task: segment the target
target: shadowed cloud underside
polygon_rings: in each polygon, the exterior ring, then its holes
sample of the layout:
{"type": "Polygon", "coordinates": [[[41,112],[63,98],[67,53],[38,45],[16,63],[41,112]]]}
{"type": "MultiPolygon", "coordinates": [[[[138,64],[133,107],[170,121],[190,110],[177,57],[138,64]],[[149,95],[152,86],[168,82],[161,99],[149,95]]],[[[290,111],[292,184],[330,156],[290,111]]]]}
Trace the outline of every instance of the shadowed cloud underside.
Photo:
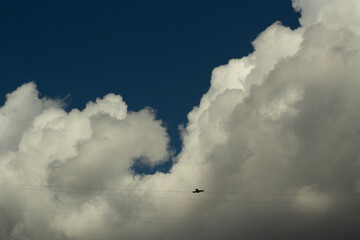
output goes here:
{"type": "Polygon", "coordinates": [[[293,30],[277,22],[270,26],[253,41],[254,52],[243,58],[230,60],[228,64],[215,68],[212,73],[210,90],[202,96],[200,103],[188,115],[188,123],[181,130],[183,145],[181,152],[175,156],[169,145],[169,138],[163,122],[157,118],[154,110],[147,108],[137,111],[127,111],[127,105],[120,95],[109,94],[86,105],[85,109],[65,111],[62,101],[40,97],[35,83],[29,82],[7,95],[6,103],[0,108],[0,187],[1,229],[17,239],[192,239],[356,239],[360,237],[359,225],[360,163],[359,153],[360,133],[360,79],[360,16],[360,2],[353,0],[294,0],[293,7],[302,13],[300,20],[301,27],[293,30]],[[136,175],[133,170],[134,163],[157,167],[170,159],[174,162],[169,173],[156,172],[151,175],[136,175]],[[191,194],[193,188],[206,189],[202,194],[191,194]]]}

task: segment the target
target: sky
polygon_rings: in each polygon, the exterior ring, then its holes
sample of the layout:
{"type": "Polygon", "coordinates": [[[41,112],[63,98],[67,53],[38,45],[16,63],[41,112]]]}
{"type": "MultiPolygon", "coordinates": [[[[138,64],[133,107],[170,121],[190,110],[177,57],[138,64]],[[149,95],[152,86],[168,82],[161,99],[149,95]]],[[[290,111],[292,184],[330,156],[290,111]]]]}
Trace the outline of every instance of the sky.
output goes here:
{"type": "Polygon", "coordinates": [[[286,25],[294,28],[298,26],[298,14],[291,8],[291,2],[282,0],[272,4],[268,1],[255,2],[249,1],[199,1],[34,1],[2,1],[0,8],[0,28],[2,36],[0,42],[0,55],[1,103],[5,102],[5,95],[25,82],[34,81],[41,94],[53,98],[66,99],[67,110],[74,108],[83,109],[88,101],[92,101],[109,93],[120,94],[129,106],[129,110],[136,111],[148,106],[157,111],[157,115],[166,125],[171,138],[171,145],[178,153],[181,148],[181,141],[178,132],[178,125],[187,123],[187,115],[199,102],[201,97],[209,88],[212,69],[233,59],[249,54],[252,50],[251,42],[269,25],[276,21],[281,21],[286,25]]]}
{"type": "Polygon", "coordinates": [[[120,5],[113,2],[74,2],[1,3],[1,92],[3,99],[0,109],[0,237],[6,239],[202,239],[360,239],[360,200],[360,120],[360,68],[360,2],[355,0],[295,0],[291,1],[263,1],[254,3],[242,1],[145,2],[136,2],[120,5]],[[195,188],[205,189],[199,194],[190,193],[195,188]],[[152,169],[151,175],[142,169],[152,169]]]}

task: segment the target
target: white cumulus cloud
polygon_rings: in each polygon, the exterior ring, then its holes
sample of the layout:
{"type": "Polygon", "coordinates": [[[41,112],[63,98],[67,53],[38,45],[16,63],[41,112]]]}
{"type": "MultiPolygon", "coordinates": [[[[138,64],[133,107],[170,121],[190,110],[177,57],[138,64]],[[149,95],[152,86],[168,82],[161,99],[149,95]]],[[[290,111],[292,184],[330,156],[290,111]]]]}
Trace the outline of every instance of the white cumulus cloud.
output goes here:
{"type": "Polygon", "coordinates": [[[209,90],[202,98],[200,103],[188,115],[188,123],[182,130],[183,148],[174,160],[174,164],[169,173],[158,172],[152,175],[136,175],[132,170],[135,159],[153,166],[171,158],[168,135],[161,121],[157,119],[153,110],[146,108],[138,112],[130,112],[120,95],[110,94],[87,104],[84,110],[65,111],[60,102],[39,97],[34,83],[26,83],[8,95],[5,105],[0,108],[0,227],[19,239],[243,239],[358,239],[360,235],[359,227],[360,161],[360,77],[360,8],[357,0],[293,0],[293,7],[301,13],[301,27],[293,30],[276,21],[254,40],[254,52],[242,58],[230,60],[228,64],[214,69],[209,90]],[[190,194],[194,187],[206,189],[203,194],[190,194]]]}

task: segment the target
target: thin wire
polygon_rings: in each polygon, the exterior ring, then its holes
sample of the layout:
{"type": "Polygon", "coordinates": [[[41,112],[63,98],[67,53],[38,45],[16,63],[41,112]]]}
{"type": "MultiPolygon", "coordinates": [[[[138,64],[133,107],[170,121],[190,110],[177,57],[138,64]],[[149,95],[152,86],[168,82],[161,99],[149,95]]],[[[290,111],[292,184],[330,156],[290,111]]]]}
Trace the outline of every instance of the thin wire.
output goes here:
{"type": "MultiPolygon", "coordinates": [[[[49,189],[33,188],[19,187],[15,187],[15,189],[21,189],[25,190],[49,192],[64,193],[74,194],[89,195],[104,196],[109,197],[120,198],[124,197],[125,198],[135,198],[135,200],[146,199],[157,199],[174,200],[183,201],[181,200],[189,201],[193,201],[216,202],[230,202],[234,203],[261,204],[293,204],[293,201],[268,201],[254,200],[232,199],[220,199],[198,198],[189,198],[167,197],[156,197],[148,196],[132,195],[113,193],[97,193],[82,191],[71,191],[67,190],[49,189]]],[[[319,204],[321,205],[325,203],[320,201],[304,201],[300,204],[319,204]]],[[[332,202],[332,204],[358,204],[358,202],[353,202],[348,201],[344,202],[332,202]]],[[[9,188],[0,188],[1,189],[5,189],[9,190],[9,188]]]]}
{"type": "MultiPolygon", "coordinates": [[[[287,192],[217,192],[207,191],[207,193],[222,194],[229,194],[248,195],[289,195],[308,196],[324,196],[324,193],[305,193],[287,192]]],[[[335,193],[333,192],[329,194],[331,195],[342,196],[347,196],[356,197],[360,196],[360,194],[348,193],[335,193]]]]}
{"type": "MultiPolygon", "coordinates": [[[[22,184],[18,184],[0,183],[0,188],[1,186],[8,187],[26,187],[51,188],[76,189],[97,190],[117,191],[121,191],[126,190],[136,192],[172,192],[189,193],[194,190],[165,190],[147,189],[125,188],[112,188],[98,187],[76,186],[71,186],[49,185],[38,185],[22,184]]],[[[222,194],[222,195],[226,194],[249,195],[294,195],[303,196],[301,195],[308,196],[325,196],[321,193],[307,193],[285,192],[226,192],[210,191],[206,191],[201,194],[208,194],[206,193],[215,194],[222,194]]],[[[360,196],[360,194],[354,193],[334,193],[334,192],[330,195],[343,196],[356,197],[360,196]]]]}
{"type": "Polygon", "coordinates": [[[2,227],[0,227],[0,231],[2,232],[9,237],[14,240],[18,240],[18,238],[14,237],[9,231],[2,227]]]}
{"type": "Polygon", "coordinates": [[[306,223],[310,224],[333,225],[343,225],[358,224],[357,222],[343,221],[329,221],[325,222],[317,221],[282,221],[274,220],[268,221],[264,220],[258,221],[260,220],[256,220],[250,221],[252,220],[232,219],[219,219],[197,218],[181,218],[159,217],[135,216],[115,214],[89,214],[69,212],[56,211],[40,210],[22,209],[14,208],[0,208],[1,209],[5,209],[9,211],[13,211],[30,212],[39,214],[56,215],[72,215],[94,217],[102,217],[117,218],[136,219],[149,221],[153,220],[160,221],[181,221],[206,222],[229,223],[238,223],[261,224],[293,224],[306,223]]]}
{"type": "MultiPolygon", "coordinates": [[[[77,186],[70,186],[50,185],[36,185],[20,184],[16,184],[0,183],[0,186],[14,186],[33,187],[52,188],[57,188],[74,189],[78,189],[97,190],[106,190],[113,191],[130,190],[134,190],[134,188],[111,188],[97,187],[77,186]]],[[[135,189],[135,191],[142,192],[189,192],[191,191],[183,190],[164,190],[144,189],[135,189]]]]}

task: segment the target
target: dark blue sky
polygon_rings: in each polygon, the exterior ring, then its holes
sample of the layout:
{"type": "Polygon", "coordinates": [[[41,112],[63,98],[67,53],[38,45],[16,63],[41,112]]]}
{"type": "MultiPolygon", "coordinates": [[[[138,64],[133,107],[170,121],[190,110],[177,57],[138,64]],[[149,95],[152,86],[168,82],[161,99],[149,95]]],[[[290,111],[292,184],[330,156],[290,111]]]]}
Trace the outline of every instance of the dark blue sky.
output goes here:
{"type": "Polygon", "coordinates": [[[87,102],[111,92],[122,95],[131,110],[138,110],[148,106],[155,108],[158,117],[166,123],[172,140],[172,146],[179,151],[181,145],[177,129],[178,124],[185,123],[187,114],[199,101],[201,97],[209,88],[211,72],[214,67],[227,63],[229,59],[242,57],[252,51],[251,43],[259,33],[275,21],[280,20],[285,25],[293,28],[297,27],[299,14],[294,12],[291,6],[291,0],[270,1],[266,0],[250,1],[232,0],[150,1],[146,0],[140,1],[48,1],[0,1],[0,58],[1,104],[5,103],[5,94],[12,91],[25,82],[35,81],[42,95],[63,98],[68,95],[68,109],[75,108],[83,109],[87,102]]]}

